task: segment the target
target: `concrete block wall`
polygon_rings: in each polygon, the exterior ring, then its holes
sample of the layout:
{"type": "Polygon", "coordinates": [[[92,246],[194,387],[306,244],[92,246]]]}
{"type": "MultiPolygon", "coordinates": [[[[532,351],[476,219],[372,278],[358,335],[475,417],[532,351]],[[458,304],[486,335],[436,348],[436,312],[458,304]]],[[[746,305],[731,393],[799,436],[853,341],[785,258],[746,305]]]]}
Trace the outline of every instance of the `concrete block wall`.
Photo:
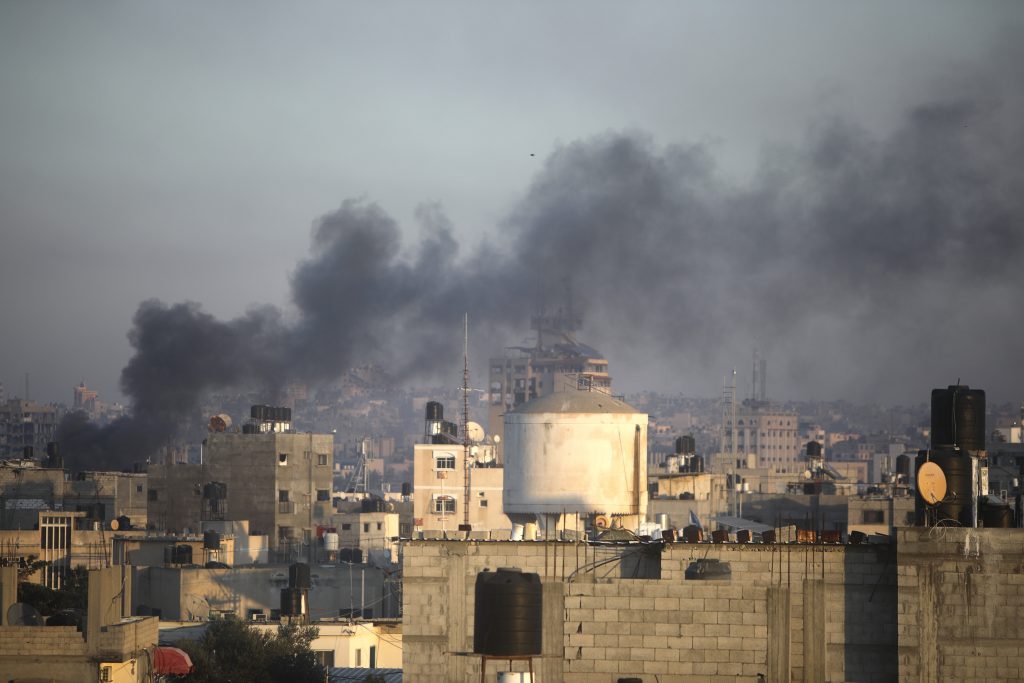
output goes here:
{"type": "Polygon", "coordinates": [[[900,530],[898,536],[898,581],[899,680],[906,683],[942,680],[973,681],[1018,681],[1024,679],[1024,664],[1019,660],[1024,650],[1024,534],[1018,529],[909,528],[900,530]]]}
{"type": "MultiPolygon", "coordinates": [[[[661,555],[661,579],[623,578],[625,562],[608,561],[625,552],[623,547],[594,548],[567,543],[421,541],[405,546],[404,625],[405,630],[403,666],[408,681],[479,681],[480,657],[465,656],[472,648],[475,576],[483,568],[514,567],[540,574],[545,587],[544,654],[535,664],[539,681],[615,681],[621,677],[637,677],[645,681],[737,681],[764,673],[770,681],[891,681],[897,676],[895,551],[889,546],[711,545],[674,544],[661,555]],[[733,573],[728,581],[685,580],[686,567],[701,558],[729,562],[733,573]]],[[[488,678],[509,667],[508,661],[488,664],[488,678]]],[[[513,670],[525,669],[518,661],[513,670]]]]}

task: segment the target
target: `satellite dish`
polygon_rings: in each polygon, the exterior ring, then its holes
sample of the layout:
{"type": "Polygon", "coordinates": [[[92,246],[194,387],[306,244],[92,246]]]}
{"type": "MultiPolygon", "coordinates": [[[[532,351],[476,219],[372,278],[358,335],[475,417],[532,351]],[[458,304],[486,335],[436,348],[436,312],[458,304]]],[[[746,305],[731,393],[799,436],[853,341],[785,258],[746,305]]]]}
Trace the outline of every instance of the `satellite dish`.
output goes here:
{"type": "Polygon", "coordinates": [[[603,515],[597,515],[594,519],[593,523],[596,528],[601,529],[607,529],[610,527],[610,523],[607,517],[603,515]]]}
{"type": "Polygon", "coordinates": [[[485,433],[481,425],[475,422],[471,421],[466,424],[466,433],[468,438],[471,442],[478,443],[484,439],[485,433]]]}
{"type": "Polygon", "coordinates": [[[939,466],[933,462],[925,462],[917,471],[917,489],[919,494],[927,504],[935,505],[944,499],[947,492],[947,484],[945,475],[939,466]]]}
{"type": "Polygon", "coordinates": [[[494,443],[497,444],[501,442],[501,438],[500,435],[494,435],[492,438],[494,443]]]}
{"type": "Polygon", "coordinates": [[[811,471],[809,470],[805,470],[802,475],[804,479],[811,479],[813,475],[811,471]]]}
{"type": "Polygon", "coordinates": [[[29,604],[17,602],[11,605],[7,612],[7,620],[10,625],[25,626],[44,626],[44,621],[38,610],[29,604]]]}
{"type": "Polygon", "coordinates": [[[119,520],[115,518],[115,519],[111,520],[109,524],[111,530],[115,531],[119,530],[120,524],[119,520]]]}

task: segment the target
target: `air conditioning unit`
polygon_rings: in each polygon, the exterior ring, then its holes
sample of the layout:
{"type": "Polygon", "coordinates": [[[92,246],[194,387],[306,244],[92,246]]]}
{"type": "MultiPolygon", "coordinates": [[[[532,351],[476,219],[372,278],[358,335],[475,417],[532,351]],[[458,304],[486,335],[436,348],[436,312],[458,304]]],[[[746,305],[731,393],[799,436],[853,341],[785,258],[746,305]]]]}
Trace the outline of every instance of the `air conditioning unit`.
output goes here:
{"type": "Polygon", "coordinates": [[[264,623],[267,621],[267,615],[263,612],[256,612],[251,615],[251,619],[253,622],[264,623]]]}

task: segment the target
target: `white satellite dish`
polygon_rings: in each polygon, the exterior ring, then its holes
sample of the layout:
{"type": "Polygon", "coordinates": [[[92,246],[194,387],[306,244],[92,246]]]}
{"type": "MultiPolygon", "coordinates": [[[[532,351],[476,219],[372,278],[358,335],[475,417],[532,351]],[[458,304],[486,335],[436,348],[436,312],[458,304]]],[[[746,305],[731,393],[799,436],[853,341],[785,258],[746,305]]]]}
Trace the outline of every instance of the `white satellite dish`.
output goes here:
{"type": "Polygon", "coordinates": [[[471,421],[466,424],[466,433],[468,438],[471,442],[478,443],[484,439],[485,433],[481,425],[475,422],[471,421]]]}

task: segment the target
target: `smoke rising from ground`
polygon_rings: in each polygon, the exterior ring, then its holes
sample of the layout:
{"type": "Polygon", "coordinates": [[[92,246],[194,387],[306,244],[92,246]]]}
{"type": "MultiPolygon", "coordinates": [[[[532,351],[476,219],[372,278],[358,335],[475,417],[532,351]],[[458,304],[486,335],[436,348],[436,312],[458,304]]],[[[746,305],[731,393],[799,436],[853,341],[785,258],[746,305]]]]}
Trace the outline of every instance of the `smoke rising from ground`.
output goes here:
{"type": "Polygon", "coordinates": [[[470,313],[474,358],[482,359],[522,339],[538,299],[559,305],[567,280],[587,322],[583,337],[609,356],[619,390],[650,385],[692,393],[714,393],[724,372],[745,362],[755,342],[769,356],[770,387],[793,396],[904,400],[960,378],[1008,399],[1015,388],[1016,340],[1024,336],[1020,304],[1024,247],[1024,184],[1019,160],[1024,149],[1020,79],[1000,80],[996,69],[983,80],[966,77],[944,86],[942,95],[909,111],[899,128],[881,138],[839,118],[817,122],[801,147],[768,149],[754,178],[739,185],[717,173],[712,151],[702,145],[660,145],[640,131],[612,132],[561,146],[553,152],[502,226],[473,254],[460,253],[454,231],[439,205],[424,205],[417,215],[422,237],[409,242],[385,209],[365,199],[351,199],[315,223],[310,257],[298,265],[291,280],[294,313],[259,307],[234,320],[216,320],[196,304],[141,303],[129,337],[136,353],[122,374],[123,389],[133,400],[133,415],[105,430],[78,423],[69,452],[85,461],[107,464],[140,458],[170,436],[207,391],[242,385],[273,390],[288,381],[328,382],[354,364],[379,362],[399,377],[459,380],[462,312],[470,313]]]}

